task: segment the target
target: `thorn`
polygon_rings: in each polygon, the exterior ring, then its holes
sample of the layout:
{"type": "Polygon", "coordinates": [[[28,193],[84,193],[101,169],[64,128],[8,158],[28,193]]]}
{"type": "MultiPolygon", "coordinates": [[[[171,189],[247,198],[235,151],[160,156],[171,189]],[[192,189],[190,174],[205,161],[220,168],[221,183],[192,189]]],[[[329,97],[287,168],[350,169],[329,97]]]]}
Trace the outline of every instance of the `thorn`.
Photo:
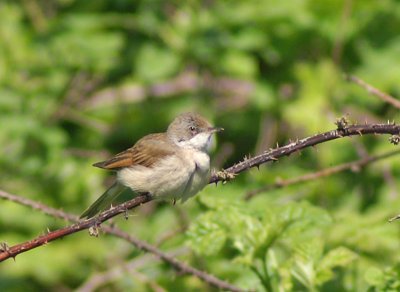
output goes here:
{"type": "Polygon", "coordinates": [[[340,131],[344,131],[349,124],[349,121],[347,117],[343,116],[340,118],[336,119],[335,124],[337,126],[337,130],[340,131]]]}
{"type": "Polygon", "coordinates": [[[400,142],[400,135],[393,135],[389,137],[389,141],[391,144],[398,145],[400,142]]]}
{"type": "Polygon", "coordinates": [[[396,220],[400,219],[400,214],[397,215],[393,217],[388,220],[389,222],[390,223],[391,223],[396,220]]]}
{"type": "Polygon", "coordinates": [[[125,220],[128,220],[129,218],[128,209],[125,209],[124,212],[124,216],[125,220]]]}
{"type": "Polygon", "coordinates": [[[176,198],[173,198],[173,206],[175,206],[176,202],[176,198]]]}
{"type": "Polygon", "coordinates": [[[9,245],[5,242],[1,242],[0,245],[0,252],[8,252],[10,248],[9,249],[9,245]]]}
{"type": "Polygon", "coordinates": [[[259,172],[260,169],[260,166],[258,165],[256,165],[256,166],[259,172]]]}

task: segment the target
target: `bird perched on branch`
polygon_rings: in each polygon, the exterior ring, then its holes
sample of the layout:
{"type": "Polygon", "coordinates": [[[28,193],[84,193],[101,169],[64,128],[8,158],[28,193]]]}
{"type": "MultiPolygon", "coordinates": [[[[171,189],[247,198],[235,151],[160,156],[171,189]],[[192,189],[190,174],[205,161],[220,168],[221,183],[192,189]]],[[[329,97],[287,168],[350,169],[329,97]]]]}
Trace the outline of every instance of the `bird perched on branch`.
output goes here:
{"type": "Polygon", "coordinates": [[[117,171],[117,181],[83,213],[80,218],[90,218],[110,207],[113,202],[127,187],[139,194],[147,193],[155,198],[185,201],[196,194],[208,183],[210,168],[210,158],[208,152],[212,135],[223,130],[222,128],[214,127],[203,117],[195,113],[184,113],[175,118],[165,133],[150,134],[140,139],[135,145],[106,161],[95,163],[94,166],[105,169],[117,171]]]}

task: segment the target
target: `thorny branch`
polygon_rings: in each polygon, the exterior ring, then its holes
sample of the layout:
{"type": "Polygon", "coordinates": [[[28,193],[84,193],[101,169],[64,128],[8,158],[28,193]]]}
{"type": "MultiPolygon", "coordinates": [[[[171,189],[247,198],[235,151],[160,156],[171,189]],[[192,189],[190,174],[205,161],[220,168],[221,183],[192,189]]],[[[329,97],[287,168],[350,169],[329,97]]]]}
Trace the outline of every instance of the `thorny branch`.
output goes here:
{"type": "MultiPolygon", "coordinates": [[[[18,244],[14,246],[5,248],[0,253],[0,262],[11,257],[14,258],[19,254],[48,243],[52,241],[77,232],[82,230],[91,228],[92,235],[97,235],[98,229],[101,223],[119,214],[124,213],[129,209],[133,208],[149,201],[152,199],[150,195],[142,195],[99,214],[99,216],[91,218],[92,219],[81,221],[77,221],[77,218],[71,215],[67,216],[61,213],[57,213],[57,210],[48,209],[48,208],[43,209],[43,212],[50,211],[48,214],[58,217],[56,214],[61,215],[60,218],[66,219],[73,222],[77,222],[75,224],[53,231],[47,233],[29,241],[24,243],[18,244]]],[[[0,192],[1,197],[5,198],[6,196],[5,192],[0,192]]],[[[27,201],[27,199],[23,199],[19,202],[27,201]]],[[[10,198],[10,194],[8,194],[8,198],[10,198]]],[[[37,206],[43,205],[39,203],[37,206]]]]}
{"type": "Polygon", "coordinates": [[[248,192],[244,198],[248,200],[261,193],[295,184],[302,183],[307,181],[314,180],[341,172],[347,170],[359,171],[363,167],[367,166],[367,165],[389,157],[399,154],[400,150],[396,150],[379,155],[367,157],[354,161],[342,164],[328,168],[315,172],[309,173],[293,178],[285,180],[278,180],[274,183],[248,192]]]}
{"type": "MultiPolygon", "coordinates": [[[[276,161],[279,157],[287,156],[302,149],[332,140],[348,136],[372,134],[392,134],[390,141],[395,144],[400,139],[396,139],[400,136],[400,126],[393,124],[382,124],[348,125],[347,121],[342,119],[337,122],[337,129],[302,139],[291,143],[285,146],[270,150],[252,158],[247,159],[231,167],[212,175],[209,182],[214,183],[231,179],[236,175],[244,171],[270,161],[276,161]]],[[[105,221],[119,214],[124,213],[128,210],[150,201],[153,199],[149,194],[145,194],[136,197],[133,199],[101,213],[97,217],[78,222],[72,225],[53,231],[27,242],[10,247],[6,246],[2,247],[0,253],[0,261],[10,258],[14,258],[17,255],[67,235],[75,233],[82,230],[91,228],[93,233],[96,234],[98,226],[105,221]]],[[[183,266],[183,270],[194,272],[191,267],[183,266]]],[[[118,231],[112,234],[118,235],[118,231]]],[[[174,258],[172,262],[177,260],[174,258]]]]}
{"type": "Polygon", "coordinates": [[[347,75],[346,78],[347,80],[352,82],[358,85],[366,90],[371,94],[378,97],[384,101],[399,109],[400,109],[400,100],[397,99],[390,95],[383,92],[359,78],[353,75],[347,75]]]}
{"type": "Polygon", "coordinates": [[[394,135],[389,139],[393,143],[398,139],[396,139],[400,134],[400,125],[395,125],[394,123],[382,124],[349,125],[340,123],[339,121],[337,129],[295,141],[285,146],[272,149],[254,157],[246,159],[243,161],[228,168],[220,172],[213,174],[210,179],[210,183],[216,183],[220,181],[225,181],[244,171],[254,167],[258,167],[262,164],[272,161],[276,161],[281,157],[290,155],[305,148],[336,139],[351,136],[360,136],[368,134],[389,134],[394,135]]]}
{"type": "MultiPolygon", "coordinates": [[[[77,222],[74,225],[54,231],[23,244],[17,245],[12,247],[8,247],[3,244],[3,250],[0,254],[0,262],[10,257],[14,257],[19,253],[26,251],[43,244],[35,245],[44,241],[46,243],[61,237],[60,234],[69,235],[85,228],[79,226],[79,217],[65,212],[61,210],[55,209],[32,200],[8,193],[4,191],[0,190],[0,197],[40,211],[51,216],[73,222],[77,222]],[[65,229],[73,231],[68,233],[65,229]]],[[[174,257],[165,253],[153,246],[130,235],[115,226],[105,225],[100,228],[106,233],[123,239],[124,239],[139,249],[153,254],[170,265],[178,271],[185,274],[191,274],[197,277],[203,281],[211,285],[220,289],[232,291],[243,291],[243,290],[224,281],[219,279],[212,275],[200,270],[194,268],[178,260],[174,257]]],[[[107,217],[107,212],[103,212],[100,221],[107,217]]],[[[93,220],[87,220],[82,223],[88,222],[93,220]]],[[[95,224],[100,224],[98,219],[95,224]]]]}
{"type": "MultiPolygon", "coordinates": [[[[142,256],[134,258],[130,261],[125,262],[109,269],[103,272],[99,272],[92,275],[84,282],[80,285],[82,286],[76,288],[75,292],[87,292],[98,291],[100,287],[117,279],[122,277],[122,275],[128,272],[131,273],[138,270],[143,267],[147,264],[155,260],[153,254],[147,253],[142,256]]],[[[181,247],[171,251],[168,254],[175,257],[189,253],[189,248],[181,247]]],[[[158,291],[151,287],[155,292],[158,291]]]]}

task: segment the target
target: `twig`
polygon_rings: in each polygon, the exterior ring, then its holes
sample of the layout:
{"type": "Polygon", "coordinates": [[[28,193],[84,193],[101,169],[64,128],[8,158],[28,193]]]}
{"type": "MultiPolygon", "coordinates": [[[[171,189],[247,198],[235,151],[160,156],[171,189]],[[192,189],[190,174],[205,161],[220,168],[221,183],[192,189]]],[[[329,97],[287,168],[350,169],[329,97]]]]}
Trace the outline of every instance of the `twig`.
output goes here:
{"type": "MultiPolygon", "coordinates": [[[[4,248],[0,255],[0,262],[5,260],[11,257],[15,258],[18,254],[32,249],[59,238],[79,231],[91,227],[94,223],[96,227],[101,223],[114,216],[113,212],[122,213],[129,209],[151,200],[151,196],[147,195],[143,195],[113,208],[107,211],[103,212],[97,217],[84,221],[79,222],[79,217],[50,207],[26,198],[23,198],[0,190],[0,198],[6,199],[32,208],[54,217],[77,223],[67,227],[50,232],[28,242],[13,246],[14,247],[4,248]]],[[[100,227],[104,232],[126,240],[139,249],[153,254],[179,271],[184,274],[190,274],[195,276],[207,283],[222,290],[237,291],[245,291],[220,279],[212,275],[192,267],[163,252],[155,247],[128,234],[116,227],[108,225],[100,227]]]]}
{"type": "Polygon", "coordinates": [[[52,115],[50,119],[52,121],[56,121],[62,119],[66,119],[88,128],[92,129],[106,135],[109,130],[109,126],[84,114],[76,109],[81,109],[86,96],[92,92],[99,85],[102,80],[102,78],[90,75],[83,71],[79,71],[72,76],[66,89],[60,106],[52,115]]]}
{"type": "MultiPolygon", "coordinates": [[[[150,195],[144,194],[101,213],[96,217],[91,218],[87,220],[77,222],[78,218],[72,215],[64,216],[59,217],[77,223],[54,231],[49,232],[34,239],[8,248],[4,251],[0,252],[0,262],[11,257],[14,258],[19,254],[48,243],[52,241],[85,229],[93,228],[94,232],[96,232],[97,228],[103,222],[119,214],[124,213],[128,210],[138,206],[153,199],[150,195]]],[[[0,195],[3,197],[5,192],[0,191],[0,195]]],[[[7,197],[11,197],[9,193],[7,197]]],[[[52,214],[57,214],[52,211],[52,214]]]]}
{"type": "Polygon", "coordinates": [[[388,222],[392,223],[390,222],[392,222],[400,219],[400,214],[397,215],[389,219],[388,222]]]}
{"type": "MultiPolygon", "coordinates": [[[[121,276],[123,272],[128,272],[139,269],[151,261],[154,261],[154,257],[151,253],[147,253],[142,256],[134,259],[121,265],[112,268],[104,272],[97,273],[93,275],[84,282],[80,287],[76,288],[75,292],[88,292],[95,291],[101,286],[108,282],[113,281],[121,276]]],[[[188,253],[188,248],[180,248],[168,253],[174,257],[188,253]]]]}
{"type": "Polygon", "coordinates": [[[332,175],[346,170],[353,170],[357,171],[361,168],[382,159],[387,158],[400,153],[400,150],[396,150],[380,155],[363,158],[358,160],[347,163],[342,164],[315,172],[306,174],[301,176],[290,179],[277,181],[274,183],[248,192],[245,196],[245,200],[248,200],[261,193],[280,188],[287,187],[287,186],[305,182],[307,181],[314,180],[324,177],[332,175]]]}
{"type": "Polygon", "coordinates": [[[84,114],[79,111],[72,108],[65,107],[62,112],[59,113],[58,118],[61,119],[66,119],[71,121],[83,127],[85,127],[91,129],[100,133],[104,135],[108,133],[109,133],[110,129],[109,125],[96,119],[84,114]]]}
{"type": "Polygon", "coordinates": [[[384,101],[399,109],[400,109],[400,100],[397,99],[390,95],[383,92],[376,88],[359,78],[353,75],[346,75],[346,79],[358,85],[368,91],[369,93],[378,97],[384,101]]]}
{"type": "Polygon", "coordinates": [[[343,4],[342,12],[341,13],[341,17],[335,38],[333,48],[333,54],[332,52],[333,59],[336,65],[339,65],[342,56],[343,48],[343,43],[346,36],[346,32],[348,29],[348,22],[351,16],[352,8],[353,4],[353,0],[346,0],[343,4]]]}
{"type": "Polygon", "coordinates": [[[97,92],[87,99],[83,106],[87,109],[91,109],[113,105],[117,103],[138,103],[150,97],[165,98],[176,95],[196,92],[200,90],[205,89],[215,93],[215,96],[229,96],[229,102],[240,100],[239,104],[227,104],[227,106],[237,108],[248,102],[248,98],[254,90],[254,84],[244,80],[212,76],[207,76],[207,74],[200,74],[193,70],[188,69],[174,78],[163,82],[152,84],[148,86],[140,84],[131,84],[107,88],[97,92]]]}
{"type": "Polygon", "coordinates": [[[39,3],[35,0],[23,0],[22,3],[25,10],[32,23],[33,28],[38,32],[42,32],[46,30],[48,26],[48,22],[45,15],[42,10],[39,3]]]}
{"type": "MultiPolygon", "coordinates": [[[[235,291],[244,291],[243,289],[239,288],[219,279],[212,275],[200,270],[194,268],[184,263],[179,261],[175,258],[171,257],[166,254],[161,252],[156,248],[148,244],[143,242],[145,244],[144,247],[146,250],[154,254],[161,259],[167,262],[179,271],[185,274],[191,274],[199,278],[205,282],[222,290],[235,291]]],[[[128,241],[135,244],[132,240],[136,240],[129,235],[113,227],[112,230],[109,230],[106,232],[115,235],[128,241]]]]}
{"type": "MultiPolygon", "coordinates": [[[[275,161],[284,156],[288,156],[293,153],[308,147],[332,140],[349,136],[372,134],[389,134],[397,136],[400,132],[400,126],[393,124],[366,124],[364,125],[353,125],[347,126],[334,130],[308,137],[289,144],[285,146],[276,148],[254,157],[246,159],[239,163],[222,171],[227,174],[231,174],[236,175],[250,168],[257,167],[267,162],[275,161]]],[[[224,177],[220,177],[219,173],[214,173],[210,179],[210,183],[216,183],[220,181],[224,181],[224,177]]]]}

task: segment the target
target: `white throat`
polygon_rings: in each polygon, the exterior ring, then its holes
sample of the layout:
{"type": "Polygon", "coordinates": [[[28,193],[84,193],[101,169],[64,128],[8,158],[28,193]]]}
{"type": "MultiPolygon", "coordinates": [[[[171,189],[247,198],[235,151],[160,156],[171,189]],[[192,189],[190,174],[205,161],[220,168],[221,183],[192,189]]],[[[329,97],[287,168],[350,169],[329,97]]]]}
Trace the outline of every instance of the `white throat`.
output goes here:
{"type": "Polygon", "coordinates": [[[208,152],[209,149],[211,144],[211,140],[212,134],[207,132],[204,132],[197,134],[189,140],[177,142],[177,145],[184,148],[198,150],[204,152],[208,152]]]}

